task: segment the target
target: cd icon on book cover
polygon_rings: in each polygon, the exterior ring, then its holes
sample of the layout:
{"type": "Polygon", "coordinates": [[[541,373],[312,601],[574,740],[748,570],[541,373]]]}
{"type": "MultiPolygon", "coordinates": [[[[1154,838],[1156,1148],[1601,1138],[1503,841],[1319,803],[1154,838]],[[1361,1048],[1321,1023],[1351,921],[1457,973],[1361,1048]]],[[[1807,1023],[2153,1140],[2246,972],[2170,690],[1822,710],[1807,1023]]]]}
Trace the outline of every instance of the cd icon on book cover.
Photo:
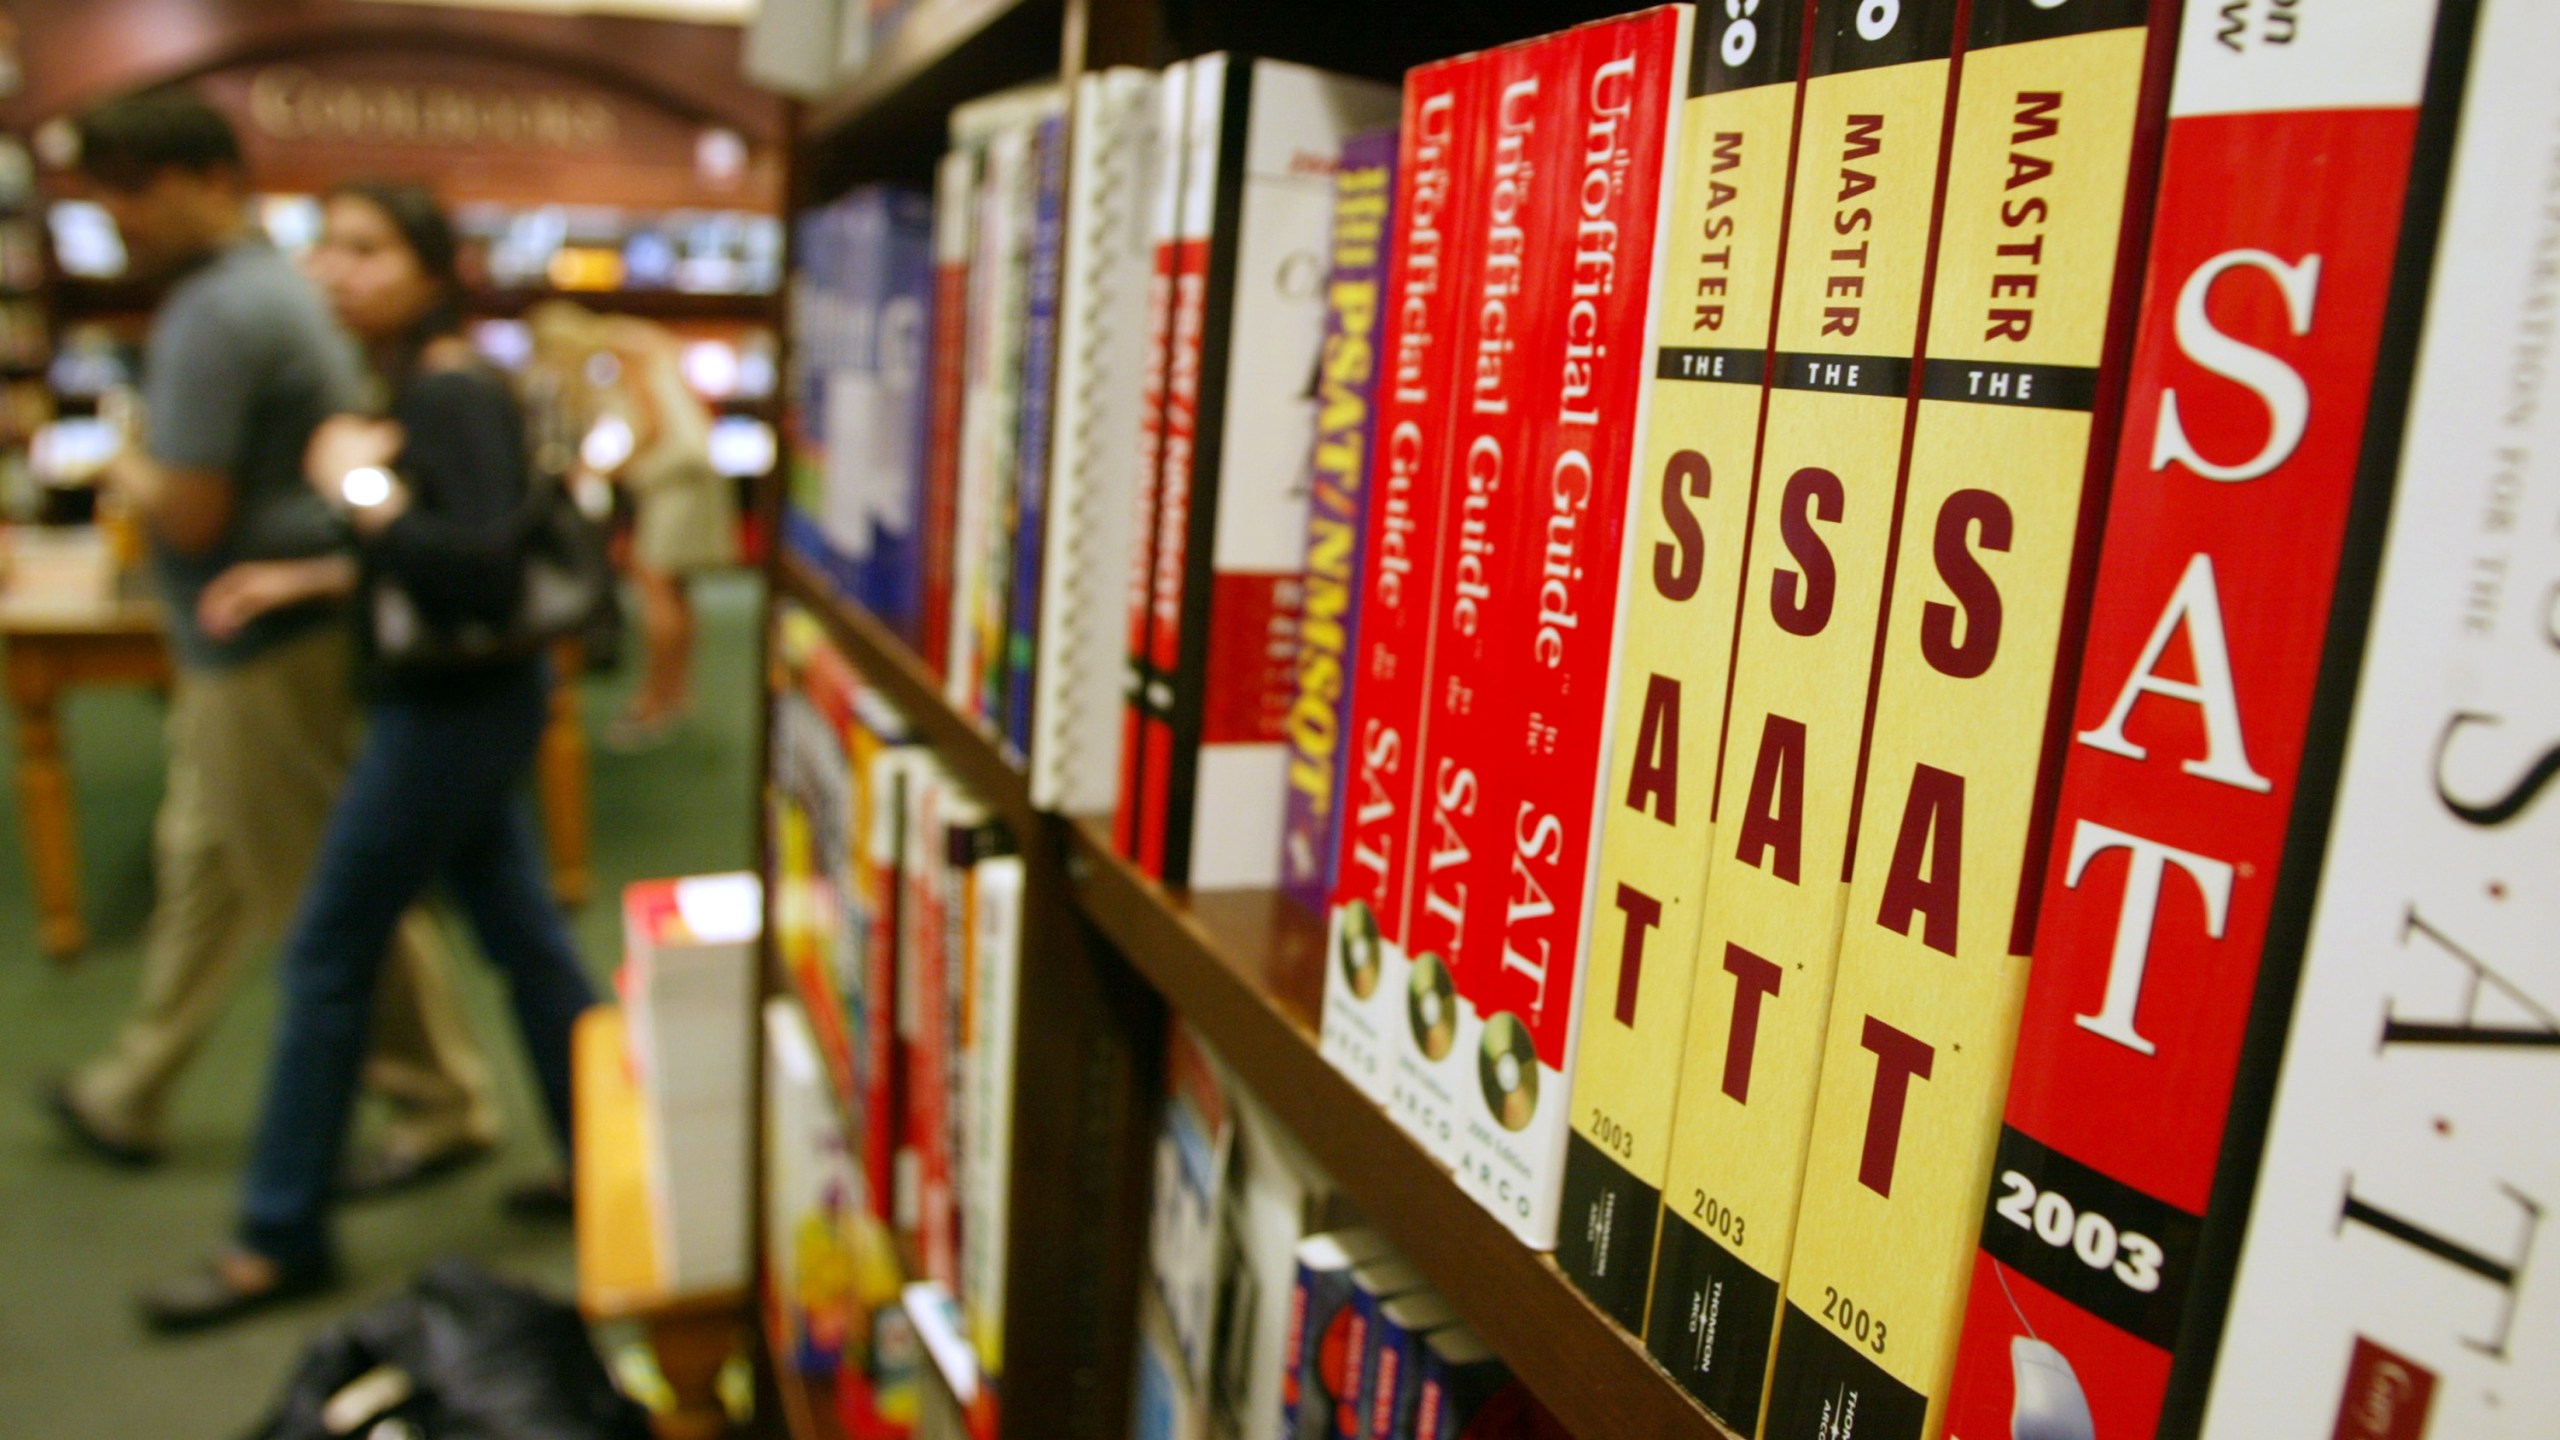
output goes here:
{"type": "Polygon", "coordinates": [[[1435,1061],[1445,1058],[1453,1047],[1456,1036],[1457,1015],[1453,983],[1444,960],[1433,952],[1416,957],[1408,986],[1408,1018],[1415,1043],[1425,1056],[1435,1061]]]}
{"type": "Polygon", "coordinates": [[[1376,991],[1381,971],[1380,933],[1375,914],[1364,901],[1354,900],[1348,905],[1339,928],[1337,951],[1343,975],[1353,994],[1365,1000],[1376,991]]]}
{"type": "Polygon", "coordinates": [[[1487,1022],[1480,1045],[1479,1078],[1490,1112],[1506,1129],[1516,1132],[1526,1128],[1536,1113],[1540,1078],[1534,1047],[1525,1025],[1513,1014],[1502,1011],[1487,1022]]]}

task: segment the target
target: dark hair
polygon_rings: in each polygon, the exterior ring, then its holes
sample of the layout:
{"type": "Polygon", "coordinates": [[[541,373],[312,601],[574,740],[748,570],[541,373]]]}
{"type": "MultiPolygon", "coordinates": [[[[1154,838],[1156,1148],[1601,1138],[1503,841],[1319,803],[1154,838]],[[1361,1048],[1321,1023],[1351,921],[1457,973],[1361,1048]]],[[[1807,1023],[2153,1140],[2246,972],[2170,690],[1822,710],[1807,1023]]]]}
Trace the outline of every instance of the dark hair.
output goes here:
{"type": "Polygon", "coordinates": [[[161,172],[174,169],[198,175],[243,170],[242,152],[231,124],[195,93],[179,88],[142,93],[107,102],[81,115],[75,123],[80,149],[80,169],[94,181],[118,191],[134,191],[148,187],[161,172]]]}
{"type": "Polygon", "coordinates": [[[429,280],[436,286],[441,296],[408,335],[401,346],[401,370],[407,370],[427,344],[441,336],[459,332],[462,326],[458,237],[439,200],[429,188],[412,182],[378,179],[359,179],[334,185],[326,194],[327,201],[354,200],[373,207],[388,220],[429,280]]]}

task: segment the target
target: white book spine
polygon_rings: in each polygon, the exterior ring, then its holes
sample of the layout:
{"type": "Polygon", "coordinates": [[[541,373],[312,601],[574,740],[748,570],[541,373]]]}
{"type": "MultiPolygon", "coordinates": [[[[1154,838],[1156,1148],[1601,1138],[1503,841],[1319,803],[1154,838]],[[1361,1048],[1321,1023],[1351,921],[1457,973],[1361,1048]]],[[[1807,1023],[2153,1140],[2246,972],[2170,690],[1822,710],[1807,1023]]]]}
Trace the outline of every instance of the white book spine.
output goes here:
{"type": "Polygon", "coordinates": [[[2331,1436],[2510,1438],[2548,1433],[2560,1402],[2560,1091],[2549,1068],[2560,1029],[2560,887],[2553,883],[2560,828],[2560,609],[2560,396],[2549,357],[2560,284],[2560,98],[2550,63],[2560,52],[2560,9],[2540,0],[2485,0],[2479,14],[2356,706],[2258,1182],[2203,1432],[2208,1440],[2325,1440],[2331,1436]]]}
{"type": "Polygon", "coordinates": [[[1024,862],[1017,856],[996,856],[977,864],[970,964],[973,970],[967,1051],[968,1087],[962,1123],[962,1286],[972,1336],[982,1363],[991,1374],[1001,1374],[1011,1181],[1011,1150],[1023,929],[1024,862]]]}
{"type": "MultiPolygon", "coordinates": [[[[1218,576],[1254,576],[1274,592],[1293,587],[1303,570],[1308,501],[1305,482],[1316,429],[1316,399],[1309,384],[1322,348],[1333,211],[1333,175],[1344,140],[1363,130],[1394,123],[1400,99],[1396,88],[1267,59],[1252,62],[1241,173],[1229,180],[1243,186],[1227,292],[1225,382],[1222,394],[1201,396],[1200,456],[1215,443],[1215,479],[1194,474],[1195,507],[1204,487],[1215,490],[1210,569],[1218,576]]],[[[1198,744],[1189,791],[1191,851],[1187,876],[1195,889],[1269,887],[1277,884],[1289,746],[1275,727],[1265,739],[1198,744]]],[[[1210,238],[1218,200],[1216,166],[1226,115],[1225,56],[1203,57],[1218,77],[1195,90],[1189,166],[1210,172],[1201,185],[1185,172],[1184,234],[1210,238]]],[[[1215,597],[1185,595],[1186,624],[1208,620],[1215,597]]],[[[1266,662],[1251,676],[1210,674],[1207,684],[1268,682],[1266,662]]],[[[1283,682],[1294,681],[1294,649],[1279,670],[1283,682]]],[[[1273,605],[1294,625],[1294,603],[1273,605]]],[[[1178,778],[1170,793],[1181,804],[1186,790],[1178,778]]]]}
{"type": "Polygon", "coordinates": [[[1104,813],[1116,799],[1118,783],[1123,581],[1135,559],[1136,475],[1148,328],[1146,296],[1152,256],[1146,200],[1155,173],[1159,79],[1152,72],[1120,67],[1079,81],[1071,147],[1051,491],[1044,563],[1030,780],[1033,805],[1061,813],[1104,813]]]}

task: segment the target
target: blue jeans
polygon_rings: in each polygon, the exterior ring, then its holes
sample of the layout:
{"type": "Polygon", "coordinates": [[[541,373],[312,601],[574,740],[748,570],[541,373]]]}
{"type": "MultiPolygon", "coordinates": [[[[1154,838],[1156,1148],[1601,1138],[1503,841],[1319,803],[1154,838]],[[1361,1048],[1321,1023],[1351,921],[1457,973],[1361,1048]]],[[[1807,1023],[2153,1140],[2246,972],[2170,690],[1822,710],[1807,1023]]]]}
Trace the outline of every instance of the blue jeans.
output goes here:
{"type": "Polygon", "coordinates": [[[246,1185],[239,1237],[247,1247],[297,1272],[332,1262],[327,1210],[350,1124],[386,945],[404,910],[437,880],[466,913],[484,952],[506,977],[514,1015],[554,1130],[566,1154],[570,1130],[571,1025],[595,998],[548,885],[542,852],[523,782],[533,765],[547,713],[547,668],[538,659],[433,698],[398,693],[375,702],[365,741],[339,795],[279,968],[284,1004],[246,1185]]]}

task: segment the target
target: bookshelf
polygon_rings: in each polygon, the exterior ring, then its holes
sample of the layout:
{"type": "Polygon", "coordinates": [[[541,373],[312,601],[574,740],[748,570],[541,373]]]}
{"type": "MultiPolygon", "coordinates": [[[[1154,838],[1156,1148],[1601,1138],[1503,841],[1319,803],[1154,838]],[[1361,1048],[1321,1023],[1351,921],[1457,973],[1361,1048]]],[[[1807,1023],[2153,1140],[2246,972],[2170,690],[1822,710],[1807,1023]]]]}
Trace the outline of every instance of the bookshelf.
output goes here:
{"type": "MultiPolygon", "coordinates": [[[[1203,1033],[1347,1193],[1575,1434],[1649,1440],[1722,1440],[1730,1435],[1660,1371],[1636,1341],[1582,1297],[1547,1257],[1523,1247],[1390,1119],[1319,1055],[1315,1031],[1324,939],[1320,923],[1269,891],[1171,893],[1116,854],[1101,822],[1032,813],[1023,775],[976,726],[949,707],[919,657],[871,616],[835,597],[822,580],[785,555],[771,571],[777,593],[810,609],[865,678],[895,703],[943,761],[1012,823],[1051,880],[1072,931],[1107,989],[1136,983],[1203,1033]]],[[[1017,1146],[1044,1133],[1063,1107],[1039,1077],[1070,1072],[1042,1069],[1030,1050],[1042,1031],[1025,1026],[1017,1146]]],[[[1061,954],[1060,930],[1035,924],[1028,933],[1042,938],[1026,959],[1025,1012],[1080,958],[1061,954]]],[[[1048,1327],[1039,1309],[1016,1303],[1006,1394],[1038,1402],[1021,1369],[1020,1347],[1048,1327]]],[[[1126,1266],[1115,1281],[1133,1293],[1143,1281],[1143,1236],[1128,1236],[1126,1266]]],[[[1140,1003],[1130,1048],[1149,1042],[1161,1022],[1140,1003]]],[[[1017,1174],[1070,1172],[1030,1170],[1031,1156],[1017,1151],[1017,1174]]],[[[1008,1416],[1046,1436],[1043,1418],[1008,1416]]],[[[1143,1230],[1143,1186],[1133,1224],[1143,1230]]],[[[793,1430],[799,1440],[831,1432],[793,1430]]]]}
{"type": "MultiPolygon", "coordinates": [[[[767,566],[772,596],[809,610],[863,677],[1019,836],[1028,873],[1021,1033],[1013,1146],[1013,1188],[1003,1421],[1004,1440],[1127,1433],[1137,1300],[1145,1281],[1149,1158],[1159,1118],[1165,1015],[1177,1012],[1216,1048],[1345,1192],[1575,1435],[1643,1440],[1719,1440],[1730,1435],[1655,1365],[1638,1342],[1582,1297],[1547,1256],[1522,1246],[1385,1114],[1319,1054],[1314,1020],[1321,994],[1322,927],[1271,892],[1173,893],[1115,855],[1105,825],[1033,810],[1026,777],[975,724],[946,702],[938,679],[901,639],[776,545],[767,566]]],[[[835,95],[796,109],[788,191],[794,216],[867,181],[925,182],[942,150],[950,106],[1022,82],[1113,64],[1158,64],[1226,48],[1394,81],[1414,63],[1544,32],[1630,7],[1584,0],[1428,0],[1383,10],[1365,0],[1235,0],[1211,7],[1182,0],[921,0],[903,27],[877,45],[870,66],[835,95]]],[[[814,1415],[829,1398],[780,1374],[784,1417],[797,1440],[837,1433],[814,1415]]],[[[764,487],[768,534],[778,520],[779,484],[764,487]]]]}

